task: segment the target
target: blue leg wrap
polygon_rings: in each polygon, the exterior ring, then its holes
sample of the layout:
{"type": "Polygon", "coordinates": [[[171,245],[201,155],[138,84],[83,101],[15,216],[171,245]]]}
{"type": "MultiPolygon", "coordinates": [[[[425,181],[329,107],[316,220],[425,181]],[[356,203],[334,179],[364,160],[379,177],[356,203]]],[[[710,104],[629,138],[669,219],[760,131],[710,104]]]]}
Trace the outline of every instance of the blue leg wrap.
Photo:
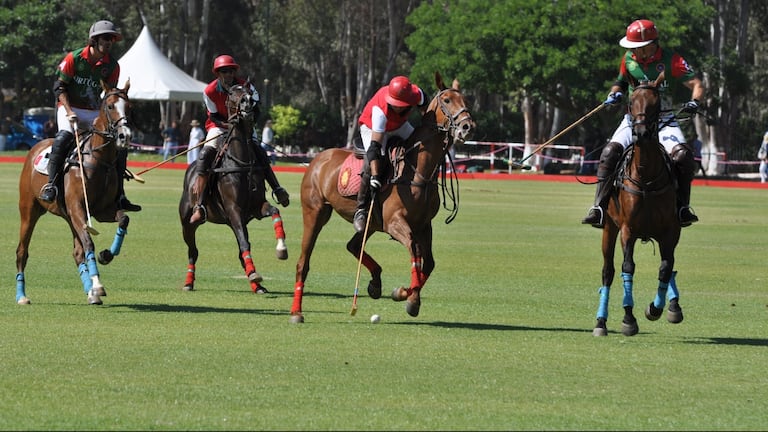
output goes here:
{"type": "Polygon", "coordinates": [[[88,251],[85,255],[88,272],[91,277],[100,275],[99,274],[96,261],[94,251],[88,251]]]}
{"type": "Polygon", "coordinates": [[[678,271],[673,271],[672,274],[669,284],[669,289],[667,293],[667,296],[668,300],[673,300],[671,299],[679,298],[679,292],[676,285],[675,279],[677,272],[678,271]]]}
{"type": "Polygon", "coordinates": [[[623,300],[623,306],[625,307],[629,306],[630,307],[634,307],[633,293],[632,295],[633,285],[633,275],[628,273],[623,273],[622,271],[621,275],[623,282],[624,295],[623,300]]]}
{"type": "Polygon", "coordinates": [[[598,293],[599,291],[599,305],[596,317],[599,319],[601,318],[606,319],[608,318],[608,308],[610,288],[611,287],[605,286],[599,288],[598,293]]]}
{"type": "Polygon", "coordinates": [[[118,227],[112,244],[110,250],[113,256],[119,255],[124,238],[127,233],[127,230],[121,227],[118,227]]]}
{"type": "Polygon", "coordinates": [[[659,309],[663,309],[665,305],[666,301],[666,296],[668,289],[669,283],[665,283],[660,281],[657,290],[657,294],[653,302],[654,306],[659,309]]]}
{"type": "Polygon", "coordinates": [[[92,280],[91,280],[87,265],[85,263],[81,263],[78,267],[78,271],[83,285],[84,290],[86,294],[91,290],[92,286],[92,280]]]}
{"type": "Polygon", "coordinates": [[[18,302],[22,297],[26,297],[25,288],[25,281],[23,272],[19,272],[16,276],[16,301],[18,302]]]}

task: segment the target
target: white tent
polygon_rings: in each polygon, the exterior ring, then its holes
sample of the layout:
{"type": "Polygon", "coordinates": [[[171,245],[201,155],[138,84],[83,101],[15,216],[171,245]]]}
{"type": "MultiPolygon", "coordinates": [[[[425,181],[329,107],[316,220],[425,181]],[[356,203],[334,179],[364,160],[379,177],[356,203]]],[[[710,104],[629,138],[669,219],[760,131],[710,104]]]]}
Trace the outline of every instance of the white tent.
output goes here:
{"type": "Polygon", "coordinates": [[[202,102],[202,94],[206,84],[193,78],[177,67],[159,50],[150,33],[148,27],[144,26],[143,30],[132,46],[119,60],[121,70],[119,86],[123,87],[126,81],[130,78],[129,98],[136,100],[181,101],[202,102]]]}

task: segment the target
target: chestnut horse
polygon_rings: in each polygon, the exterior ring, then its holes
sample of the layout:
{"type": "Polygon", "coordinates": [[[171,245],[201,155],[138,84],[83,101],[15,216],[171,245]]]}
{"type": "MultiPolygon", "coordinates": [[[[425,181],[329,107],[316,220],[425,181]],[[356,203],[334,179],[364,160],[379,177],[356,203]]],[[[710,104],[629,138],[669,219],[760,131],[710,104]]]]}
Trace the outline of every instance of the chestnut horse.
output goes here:
{"type": "MultiPolygon", "coordinates": [[[[424,113],[421,124],[404,145],[404,154],[395,168],[397,176],[382,188],[374,200],[376,206],[370,219],[370,226],[366,233],[355,233],[347,245],[347,250],[358,259],[365,239],[377,231],[385,232],[404,246],[410,254],[411,280],[409,288],[397,288],[391,293],[394,301],[406,301],[406,311],[410,316],[418,316],[420,307],[420,292],[435,266],[432,248],[432,220],[439,210],[440,200],[437,179],[439,171],[444,165],[446,154],[455,143],[467,140],[475,125],[456,81],[452,89],[446,87],[440,74],[435,73],[435,82],[439,90],[424,113]]],[[[310,257],[320,232],[335,211],[348,222],[352,222],[356,207],[356,196],[343,196],[336,187],[342,164],[353,151],[337,148],[324,150],[313,159],[304,175],[301,185],[301,197],[303,217],[303,235],[300,255],[296,267],[296,280],[290,322],[303,323],[302,298],[306,279],[310,269],[310,257]]],[[[361,261],[372,275],[368,285],[368,295],[377,300],[381,295],[381,267],[372,257],[363,251],[361,261]]]]}
{"type": "Polygon", "coordinates": [[[669,300],[667,320],[672,323],[680,323],[684,318],[678,301],[679,295],[675,282],[674,253],[680,238],[681,228],[676,212],[676,183],[671,168],[671,161],[658,138],[660,122],[674,121],[674,116],[662,116],[660,94],[657,86],[665,79],[663,74],[653,83],[633,83],[634,89],[630,98],[630,113],[636,142],[626,150],[616,179],[617,191],[611,198],[607,210],[608,217],[603,229],[602,248],[603,255],[602,286],[599,290],[600,302],[597,314],[597,323],[592,335],[607,336],[608,303],[610,287],[615,274],[613,261],[617,237],[620,233],[623,253],[622,272],[624,317],[622,323],[622,333],[627,336],[635,335],[640,330],[633,313],[634,302],[632,293],[635,264],[633,257],[636,240],[646,242],[652,239],[658,243],[661,260],[658,276],[659,283],[656,297],[644,311],[648,320],[657,320],[662,314],[667,296],[669,300]]]}
{"type": "MultiPolygon", "coordinates": [[[[282,220],[278,209],[268,203],[265,194],[265,167],[260,163],[253,147],[259,145],[251,140],[255,118],[258,112],[258,100],[254,99],[250,83],[232,86],[227,99],[228,119],[231,124],[216,157],[203,200],[205,220],[217,224],[227,224],[235,235],[239,248],[238,258],[249,280],[251,290],[255,293],[267,293],[266,289],[261,285],[262,277],[256,270],[251,255],[251,247],[247,225],[252,219],[271,218],[277,240],[276,255],[281,260],[288,259],[282,220]]],[[[196,243],[196,231],[202,222],[190,223],[190,217],[194,210],[195,203],[191,201],[192,189],[198,176],[195,161],[186,169],[183,191],[179,206],[183,237],[188,249],[188,265],[183,291],[194,291],[196,263],[199,253],[196,243]]]]}
{"type": "Polygon", "coordinates": [[[100,222],[118,222],[118,227],[111,247],[100,252],[98,259],[101,264],[108,264],[120,251],[130,218],[117,208],[119,180],[125,174],[116,170],[117,150],[128,148],[132,134],[128,91],[131,83],[126,81],[125,88],[111,88],[102,82],[104,94],[99,116],[95,119],[90,132],[83,136],[76,132],[75,137],[79,150],[67,160],[71,160],[57,185],[59,191],[56,201],[49,203],[39,199],[39,192],[48,180],[48,175],[37,170],[46,163],[53,139],[46,139],[36,144],[27,155],[20,178],[19,188],[20,238],[16,253],[16,300],[18,304],[29,304],[31,300],[26,296],[24,270],[27,264],[29,244],[36,224],[40,217],[48,211],[66,220],[73,235],[74,243],[73,255],[89,304],[102,305],[101,297],[106,295],[97,267],[92,234],[98,234],[91,225],[91,216],[100,222]]]}

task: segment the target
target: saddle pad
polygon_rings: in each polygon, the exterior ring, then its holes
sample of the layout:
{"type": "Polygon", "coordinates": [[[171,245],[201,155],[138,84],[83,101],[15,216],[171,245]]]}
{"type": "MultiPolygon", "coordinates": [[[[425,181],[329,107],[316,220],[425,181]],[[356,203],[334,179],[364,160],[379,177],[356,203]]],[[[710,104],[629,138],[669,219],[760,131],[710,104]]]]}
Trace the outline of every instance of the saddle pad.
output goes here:
{"type": "Polygon", "coordinates": [[[339,193],[343,196],[350,196],[357,195],[361,182],[360,172],[361,174],[364,160],[356,158],[354,153],[351,153],[344,161],[341,167],[338,178],[337,186],[339,193]]]}
{"type": "Polygon", "coordinates": [[[39,153],[34,160],[33,164],[36,171],[44,175],[48,175],[48,169],[49,155],[51,152],[51,147],[49,146],[39,153]]]}

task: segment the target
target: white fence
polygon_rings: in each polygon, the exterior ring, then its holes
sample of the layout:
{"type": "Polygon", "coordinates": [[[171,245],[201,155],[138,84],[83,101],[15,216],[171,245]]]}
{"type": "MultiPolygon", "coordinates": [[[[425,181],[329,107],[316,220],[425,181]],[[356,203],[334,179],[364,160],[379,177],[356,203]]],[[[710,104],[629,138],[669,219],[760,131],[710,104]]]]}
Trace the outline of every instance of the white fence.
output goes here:
{"type": "MultiPolygon", "coordinates": [[[[462,161],[477,160],[489,160],[489,168],[493,171],[497,159],[505,162],[509,173],[513,172],[513,163],[526,158],[538,148],[541,144],[532,144],[501,142],[467,141],[463,145],[483,147],[487,147],[487,152],[483,151],[478,155],[468,155],[463,159],[454,159],[458,166],[462,161]]],[[[571,169],[581,172],[585,159],[585,148],[581,146],[559,145],[550,145],[525,161],[525,165],[530,166],[532,171],[544,170],[549,163],[558,163],[558,170],[562,168],[571,169]]]]}

